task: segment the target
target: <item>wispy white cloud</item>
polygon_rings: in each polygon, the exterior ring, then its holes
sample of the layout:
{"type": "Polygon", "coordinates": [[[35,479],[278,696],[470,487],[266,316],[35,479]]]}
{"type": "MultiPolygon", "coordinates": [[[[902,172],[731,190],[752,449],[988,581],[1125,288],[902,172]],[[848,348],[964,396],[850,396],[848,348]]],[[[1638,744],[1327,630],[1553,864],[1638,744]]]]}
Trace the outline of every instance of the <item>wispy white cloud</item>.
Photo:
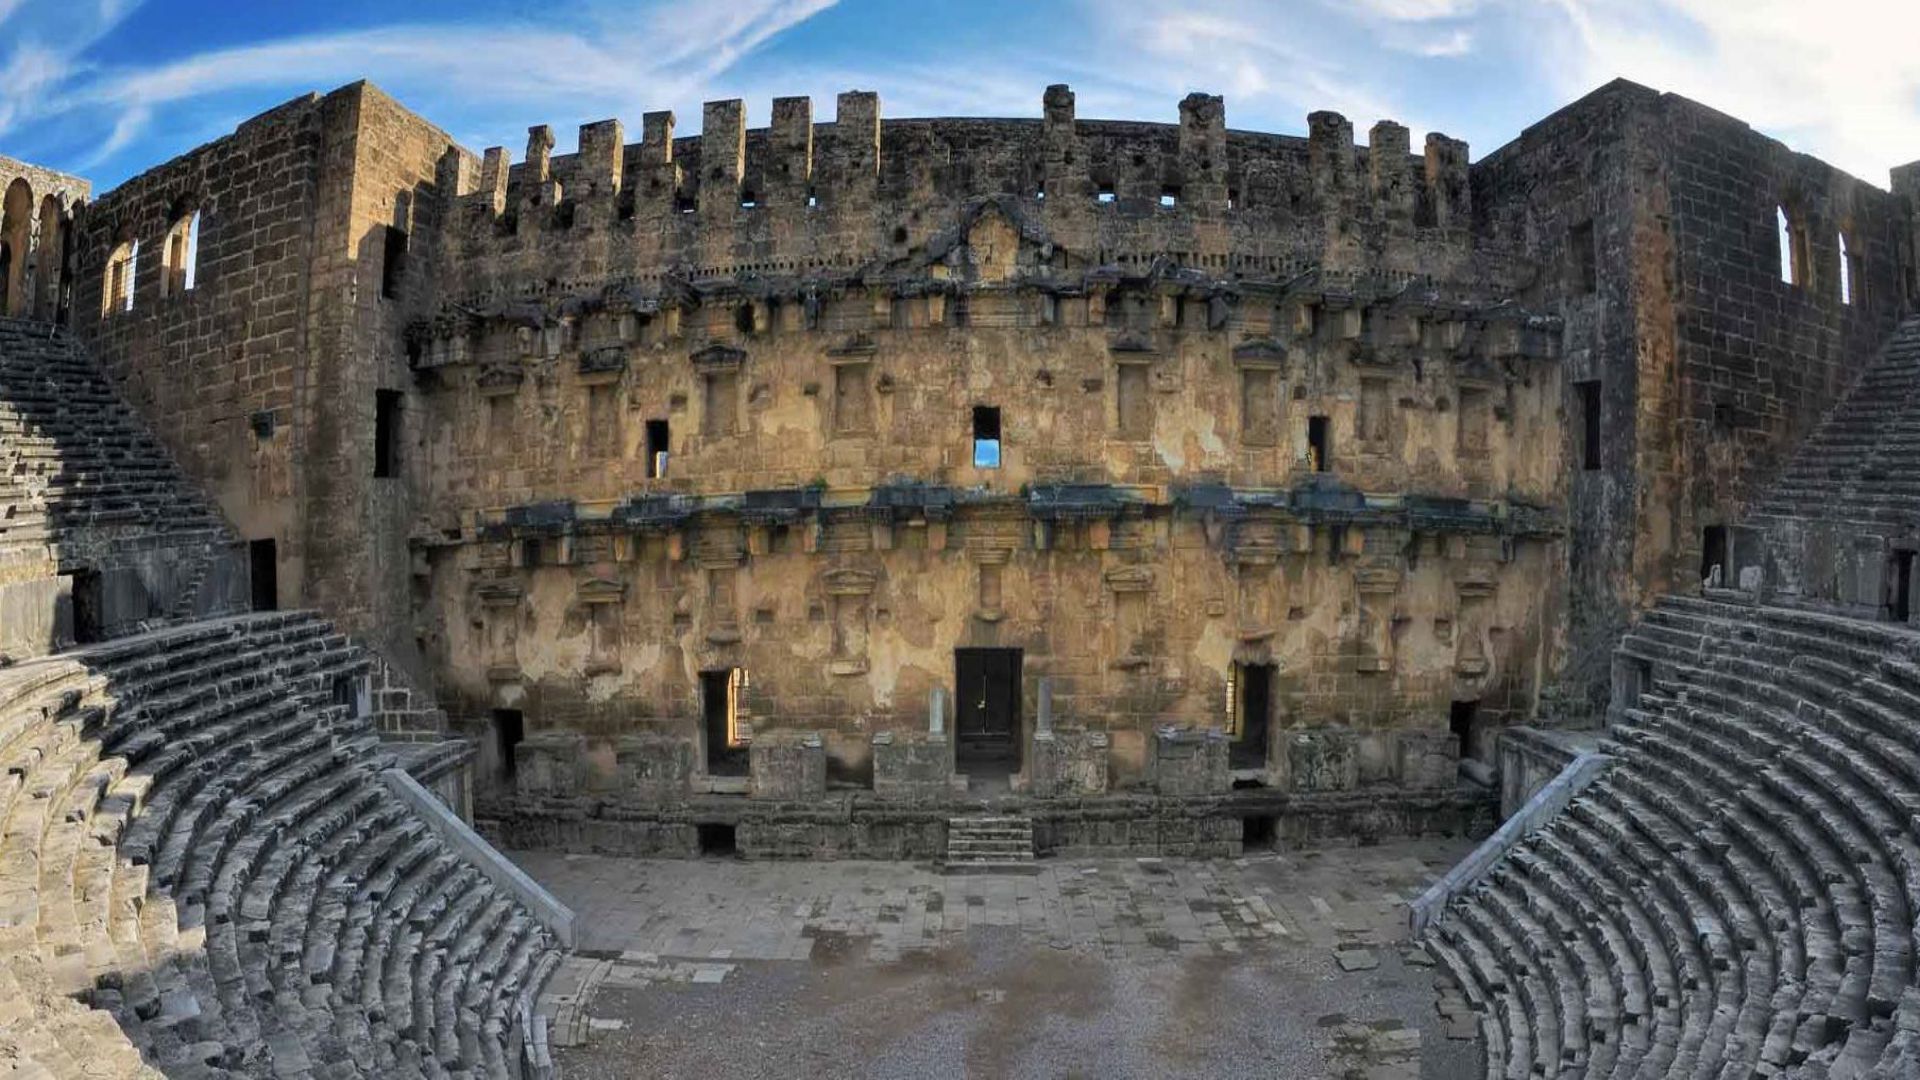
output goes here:
{"type": "Polygon", "coordinates": [[[1907,0],[1828,0],[1815,11],[1801,0],[1556,0],[1564,48],[1541,49],[1540,76],[1563,93],[1585,88],[1620,75],[1698,100],[1742,119],[1883,187],[1889,166],[1920,154],[1920,8],[1907,0]]]}
{"type": "Polygon", "coordinates": [[[0,0],[0,140],[59,131],[63,165],[112,173],[177,152],[283,97],[368,76],[473,146],[516,141],[527,123],[552,122],[564,143],[575,122],[673,107],[691,131],[703,99],[745,96],[751,123],[764,123],[768,97],[810,93],[825,119],[835,92],[854,87],[880,90],[887,115],[1038,115],[1042,87],[1061,80],[1075,86],[1081,116],[1173,120],[1178,99],[1194,89],[1224,94],[1233,126],[1299,132],[1309,111],[1334,108],[1361,130],[1382,117],[1468,136],[1484,152],[1567,100],[1619,75],[1697,98],[1879,184],[1888,166],[1920,152],[1920,1],[1827,0],[1814,18],[1802,0],[1162,0],[1087,0],[1017,9],[1018,0],[994,0],[994,12],[1021,11],[1023,32],[1002,36],[933,33],[934,18],[913,23],[916,33],[890,33],[903,11],[884,0],[842,0],[869,9],[836,15],[846,48],[779,49],[781,36],[834,7],[832,0],[556,0],[536,12],[509,0],[479,0],[467,14],[433,22],[403,12],[400,23],[252,41],[130,64],[92,47],[123,22],[139,0],[0,0]]]}
{"type": "MultiPolygon", "coordinates": [[[[77,80],[58,54],[41,55],[16,78],[38,93],[6,97],[26,103],[12,116],[0,110],[0,132],[26,118],[91,113],[112,119],[105,137],[79,167],[95,166],[138,140],[155,117],[184,105],[240,91],[301,91],[369,77],[431,114],[437,105],[451,105],[467,116],[499,105],[522,117],[549,109],[561,128],[567,118],[634,113],[698,90],[780,33],[830,7],[835,0],[741,0],[723,5],[690,0],[671,0],[640,12],[588,3],[564,12],[551,12],[537,24],[510,17],[455,25],[405,24],[265,41],[203,52],[151,66],[92,69],[77,80]]],[[[12,87],[0,72],[0,90],[12,87]]]]}
{"type": "Polygon", "coordinates": [[[1348,0],[1353,6],[1366,13],[1388,19],[1404,21],[1423,21],[1458,18],[1473,13],[1480,5],[1478,0],[1348,0]]]}
{"type": "Polygon", "coordinates": [[[1463,29],[1457,29],[1435,37],[1429,38],[1413,47],[1413,51],[1425,57],[1456,57],[1465,55],[1472,51],[1475,39],[1472,33],[1463,29]]]}

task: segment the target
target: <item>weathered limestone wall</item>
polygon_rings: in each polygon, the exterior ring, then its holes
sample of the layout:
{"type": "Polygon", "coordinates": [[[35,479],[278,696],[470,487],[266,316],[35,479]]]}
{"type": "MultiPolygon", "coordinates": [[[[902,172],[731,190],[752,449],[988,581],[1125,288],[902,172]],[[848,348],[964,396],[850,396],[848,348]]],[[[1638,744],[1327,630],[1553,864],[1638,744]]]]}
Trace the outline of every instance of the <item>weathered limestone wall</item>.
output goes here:
{"type": "Polygon", "coordinates": [[[1885,193],[1754,132],[1744,124],[1685,99],[1617,80],[1544,119],[1473,167],[1474,202],[1485,232],[1534,253],[1544,271],[1520,296],[1562,319],[1571,598],[1561,712],[1597,716],[1605,704],[1611,646],[1636,612],[1658,594],[1699,586],[1703,527],[1729,524],[1858,373],[1906,303],[1900,242],[1905,210],[1885,193]],[[1810,282],[1780,282],[1775,206],[1787,206],[1808,239],[1810,282]],[[1596,462],[1585,467],[1583,384],[1597,384],[1601,435],[1596,462]],[[1837,234],[1849,236],[1855,303],[1840,303],[1837,234]]]}
{"type": "Polygon", "coordinates": [[[1731,525],[1872,359],[1911,299],[1902,262],[1908,220],[1903,200],[1751,130],[1745,123],[1683,98],[1664,95],[1661,124],[1672,158],[1667,182],[1674,223],[1675,279],[1675,337],[1681,377],[1672,409],[1686,490],[1673,523],[1671,590],[1695,589],[1700,581],[1702,529],[1709,525],[1731,525]],[[1789,284],[1781,280],[1775,207],[1785,207],[1797,244],[1806,239],[1806,276],[1789,284]],[[1840,239],[1856,262],[1849,268],[1851,303],[1841,301],[1840,239]]]}
{"type": "Polygon", "coordinates": [[[92,192],[87,180],[0,155],[0,316],[63,321],[73,279],[71,230],[74,216],[92,192]]]}
{"type": "MultiPolygon", "coordinates": [[[[1728,521],[1846,383],[1906,301],[1913,182],[1890,197],[1687,101],[1617,82],[1558,112],[1471,168],[1464,143],[1433,134],[1416,155],[1406,128],[1313,113],[1304,139],[1229,130],[1220,98],[1190,94],[1173,124],[1078,120],[1070,89],[1048,88],[1037,120],[883,120],[877,95],[841,94],[833,124],[814,124],[809,100],[779,98],[760,129],[739,100],[706,103],[699,138],[676,138],[671,113],[582,125],[577,153],[556,155],[550,129],[531,129],[522,162],[498,147],[475,156],[365,83],[295,101],[103,198],[82,222],[80,327],[248,536],[278,539],[283,601],[317,603],[411,674],[433,678],[455,724],[480,735],[497,709],[524,719],[522,796],[559,799],[641,792],[661,804],[709,790],[700,675],[742,668],[741,717],[763,748],[763,795],[814,792],[812,734],[827,785],[867,786],[876,734],[919,739],[931,690],[954,691],[956,648],[1020,649],[1018,784],[1059,797],[1152,787],[1156,729],[1231,724],[1239,665],[1274,665],[1269,734],[1255,772],[1271,788],[1326,797],[1445,789],[1458,747],[1489,761],[1502,726],[1534,717],[1548,689],[1567,713],[1598,713],[1614,638],[1645,599],[1697,574],[1702,526],[1728,521]],[[201,209],[201,281],[161,298],[161,239],[189,207],[201,209]],[[1773,206],[1809,237],[1803,282],[1778,283],[1773,206]],[[130,312],[107,301],[117,245],[144,237],[130,312]],[[1035,745],[1039,679],[1051,679],[1057,742],[1035,745]],[[997,465],[974,464],[980,408],[998,428],[997,465]],[[1836,234],[1848,234],[1854,303],[1839,303],[1836,234]]],[[[479,767],[482,800],[514,789],[491,737],[479,767]]]]}
{"type": "Polygon", "coordinates": [[[279,604],[322,604],[345,626],[409,667],[413,642],[405,545],[412,523],[406,471],[391,479],[373,478],[375,388],[407,389],[401,333],[422,285],[403,271],[397,297],[383,295],[387,225],[411,232],[414,218],[450,140],[368,84],[357,83],[324,96],[306,95],[253,119],[230,135],[140,175],[91,205],[81,224],[75,326],[184,466],[208,487],[245,537],[277,542],[279,604]],[[169,269],[171,235],[199,215],[192,287],[169,269]],[[115,257],[133,251],[131,305],[113,290],[115,257]]]}
{"type": "Polygon", "coordinates": [[[181,465],[210,491],[244,538],[277,540],[279,602],[287,607],[304,602],[302,470],[311,398],[307,378],[307,315],[317,192],[322,182],[322,98],[309,94],[254,118],[228,136],[129,180],[90,206],[81,223],[73,327],[181,465]],[[173,288],[161,296],[168,232],[199,213],[197,264],[193,289],[173,288]],[[111,295],[110,262],[137,241],[130,305],[111,295]]]}
{"type": "Polygon", "coordinates": [[[310,345],[307,356],[312,406],[311,434],[303,456],[308,598],[412,675],[424,678],[415,647],[408,540],[414,528],[414,489],[425,480],[418,456],[417,406],[406,364],[402,330],[419,310],[426,289],[420,268],[431,264],[437,227],[432,190],[437,166],[452,140],[371,85],[362,82],[331,95],[325,155],[339,166],[339,179],[324,186],[316,211],[316,250],[307,320],[310,345]],[[376,475],[377,403],[381,390],[398,394],[398,416],[390,451],[390,476],[376,475]]]}

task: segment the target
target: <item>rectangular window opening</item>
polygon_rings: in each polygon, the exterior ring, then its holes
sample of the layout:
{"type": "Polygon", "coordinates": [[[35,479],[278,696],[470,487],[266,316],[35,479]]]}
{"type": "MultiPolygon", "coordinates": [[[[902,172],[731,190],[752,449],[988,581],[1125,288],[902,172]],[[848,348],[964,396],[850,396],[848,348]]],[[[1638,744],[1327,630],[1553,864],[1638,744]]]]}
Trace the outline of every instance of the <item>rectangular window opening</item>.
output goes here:
{"type": "Polygon", "coordinates": [[[373,474],[375,478],[391,478],[397,475],[398,433],[401,393],[394,390],[376,390],[376,405],[374,456],[374,469],[373,474]]]}
{"type": "Polygon", "coordinates": [[[1601,386],[1600,381],[1585,381],[1576,383],[1582,440],[1581,462],[1583,470],[1594,471],[1601,469],[1601,417],[1602,413],[1601,386]]]}
{"type": "Polygon", "coordinates": [[[1308,421],[1308,456],[1310,471],[1317,472],[1329,472],[1331,467],[1330,421],[1328,416],[1309,416],[1308,421]]]}
{"type": "Polygon", "coordinates": [[[408,246],[408,234],[405,230],[392,226],[385,226],[383,262],[381,284],[381,296],[386,299],[398,298],[400,285],[405,272],[408,246]]]}
{"type": "Polygon", "coordinates": [[[645,479],[660,479],[667,475],[669,456],[669,422],[664,419],[646,420],[645,427],[646,457],[645,468],[645,479]]]}
{"type": "Polygon", "coordinates": [[[973,447],[973,463],[976,468],[998,469],[1001,463],[1001,418],[999,408],[990,406],[975,406],[972,411],[973,447]]]}
{"type": "Polygon", "coordinates": [[[1569,246],[1575,285],[1581,294],[1591,294],[1597,291],[1597,265],[1593,222],[1589,219],[1573,226],[1570,233],[1569,246]]]}

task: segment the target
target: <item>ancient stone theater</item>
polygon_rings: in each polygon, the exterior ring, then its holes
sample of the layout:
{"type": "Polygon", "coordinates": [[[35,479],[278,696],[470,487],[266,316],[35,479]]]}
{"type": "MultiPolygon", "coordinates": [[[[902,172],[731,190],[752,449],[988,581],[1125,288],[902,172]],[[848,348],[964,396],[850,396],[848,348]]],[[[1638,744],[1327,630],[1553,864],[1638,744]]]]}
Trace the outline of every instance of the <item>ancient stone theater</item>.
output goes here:
{"type": "Polygon", "coordinates": [[[1911,572],[1920,541],[1919,162],[1879,188],[1695,102],[1616,81],[1566,106],[1475,161],[1460,140],[1316,111],[1300,137],[1230,129],[1222,97],[1189,94],[1172,123],[1080,118],[1069,87],[1049,86],[1024,119],[884,119],[877,93],[841,93],[823,122],[809,99],[707,102],[691,137],[668,111],[580,125],[572,153],[540,125],[520,152],[468,149],[367,82],[292,100],[101,195],[79,180],[0,157],[0,1076],[552,1076],[545,988],[576,944],[573,912],[491,845],[587,855],[904,860],[1009,875],[1056,856],[1208,856],[1441,835],[1486,841],[1408,906],[1409,922],[1476,1026],[1486,1076],[1920,1076],[1920,655],[1911,572]]]}

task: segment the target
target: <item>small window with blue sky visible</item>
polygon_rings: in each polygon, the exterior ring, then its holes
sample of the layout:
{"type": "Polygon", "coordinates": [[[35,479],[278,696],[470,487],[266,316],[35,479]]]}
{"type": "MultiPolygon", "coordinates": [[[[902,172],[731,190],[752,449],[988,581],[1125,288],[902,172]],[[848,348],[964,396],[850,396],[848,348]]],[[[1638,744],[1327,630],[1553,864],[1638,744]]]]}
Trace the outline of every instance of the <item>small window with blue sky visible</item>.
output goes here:
{"type": "Polygon", "coordinates": [[[1000,411],[997,407],[977,406],[973,408],[973,463],[975,468],[996,469],[1001,466],[1001,434],[1000,411]]]}

